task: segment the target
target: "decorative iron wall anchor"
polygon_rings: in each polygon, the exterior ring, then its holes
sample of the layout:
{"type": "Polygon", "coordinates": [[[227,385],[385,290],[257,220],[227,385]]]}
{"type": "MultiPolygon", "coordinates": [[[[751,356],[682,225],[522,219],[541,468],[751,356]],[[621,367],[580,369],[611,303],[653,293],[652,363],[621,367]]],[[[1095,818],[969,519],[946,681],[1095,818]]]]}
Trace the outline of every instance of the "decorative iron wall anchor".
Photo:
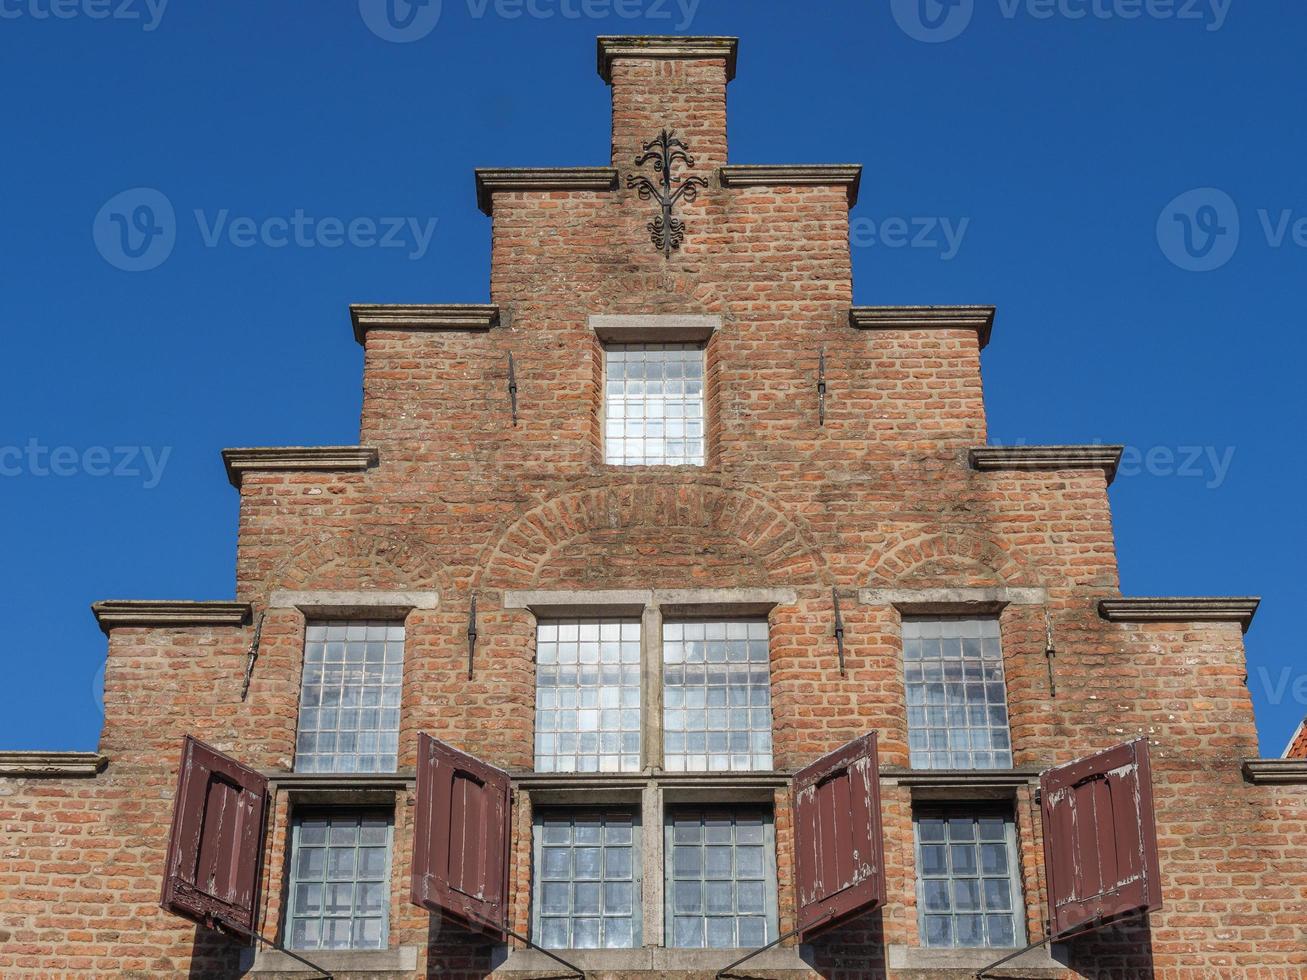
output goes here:
{"type": "Polygon", "coordinates": [[[508,358],[508,391],[510,399],[513,425],[516,426],[518,421],[518,406],[517,401],[518,391],[518,387],[516,379],[515,366],[513,354],[509,351],[508,358]]]}
{"type": "Polygon", "coordinates": [[[474,660],[476,641],[478,636],[477,621],[477,594],[472,591],[471,596],[467,628],[468,655],[467,672],[468,679],[472,679],[474,675],[474,660]]]}
{"type": "Polygon", "coordinates": [[[258,657],[264,619],[267,610],[259,614],[254,631],[251,644],[247,653],[247,661],[244,674],[241,692],[241,701],[246,701],[252,677],[253,670],[258,657]]]}
{"type": "Polygon", "coordinates": [[[817,386],[819,405],[819,425],[824,426],[826,411],[826,395],[827,391],[826,376],[826,364],[823,347],[819,352],[818,379],[817,386]]]}
{"type": "Polygon", "coordinates": [[[834,634],[837,645],[840,675],[844,676],[846,672],[844,650],[844,639],[845,629],[841,613],[838,591],[833,586],[832,594],[834,609],[834,634]]]}
{"type": "Polygon", "coordinates": [[[643,145],[644,153],[634,161],[638,167],[651,162],[658,179],[658,184],[645,175],[631,174],[627,177],[627,188],[635,188],[642,200],[655,200],[661,205],[661,213],[647,224],[652,243],[668,257],[679,248],[684,238],[685,223],[673,214],[674,205],[681,200],[693,203],[700,189],[708,186],[707,179],[694,175],[686,175],[677,180],[672,175],[673,165],[678,162],[693,168],[694,162],[686,143],[674,137],[674,132],[664,129],[657,138],[643,145]]]}

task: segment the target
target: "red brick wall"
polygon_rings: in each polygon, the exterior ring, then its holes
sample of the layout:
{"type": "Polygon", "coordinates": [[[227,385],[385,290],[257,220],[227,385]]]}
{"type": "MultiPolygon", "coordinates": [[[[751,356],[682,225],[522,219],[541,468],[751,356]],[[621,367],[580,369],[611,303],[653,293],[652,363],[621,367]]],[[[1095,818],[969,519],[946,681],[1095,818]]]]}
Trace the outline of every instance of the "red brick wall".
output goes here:
{"type": "MultiPolygon", "coordinates": [[[[613,67],[613,162],[623,173],[617,192],[498,193],[494,200],[491,300],[501,306],[504,324],[486,333],[372,331],[367,335],[361,442],[380,449],[381,465],[363,474],[247,473],[242,485],[236,596],[262,610],[272,590],[438,590],[440,606],[408,617],[400,767],[412,767],[421,730],[505,768],[530,768],[534,702],[533,617],[501,606],[504,589],[788,586],[799,598],[771,617],[776,765],[791,769],[867,730],[879,730],[883,765],[908,763],[898,612],[856,602],[858,588],[1018,587],[1046,589],[1056,648],[1056,698],[1049,689],[1043,606],[1010,605],[1001,618],[1017,765],[1045,767],[1142,734],[1153,740],[1166,910],[1153,918],[1150,937],[1112,933],[1075,948],[1081,977],[1300,977],[1307,966],[1307,818],[1304,788],[1246,786],[1238,766],[1258,751],[1236,624],[1113,625],[1097,617],[1096,600],[1119,592],[1106,483],[1101,472],[973,473],[965,450],[986,440],[977,335],[964,330],[858,331],[847,324],[852,295],[846,191],[838,187],[720,188],[714,172],[726,159],[724,62],[618,60],[613,67]],[[710,464],[699,470],[605,467],[602,463],[599,386],[601,351],[586,317],[606,313],[717,314],[723,325],[710,343],[710,464]],[[668,262],[647,239],[653,207],[625,186],[640,144],[666,125],[685,137],[710,188],[682,211],[688,226],[684,248],[668,262]],[[842,592],[848,676],[840,677],[831,629],[830,588],[842,592]],[[481,613],[476,677],[466,679],[466,616],[474,588],[481,613]],[[824,348],[829,388],[826,426],[817,426],[816,367],[824,348]],[[520,425],[509,421],[506,369],[510,350],[518,368],[520,425]]],[[[188,731],[258,767],[285,768],[292,762],[304,618],[292,609],[269,613],[249,698],[239,699],[250,629],[115,629],[110,646],[103,747],[112,764],[97,780],[0,781],[0,974],[230,975],[233,948],[156,909],[180,736],[188,731]]],[[[824,975],[884,975],[881,942],[917,945],[910,794],[887,786],[884,801],[889,904],[883,913],[820,941],[817,951],[824,975]]],[[[392,944],[432,945],[424,970],[484,973],[477,950],[407,903],[411,809],[399,794],[392,892],[392,944]]],[[[1043,906],[1042,850],[1031,792],[1017,797],[1029,931],[1039,933],[1043,906]]],[[[274,809],[265,887],[266,934],[277,932],[289,810],[283,794],[274,809]]],[[[515,814],[514,910],[519,925],[528,917],[530,813],[515,814]]],[[[777,795],[783,917],[792,916],[787,803],[777,795]]]]}

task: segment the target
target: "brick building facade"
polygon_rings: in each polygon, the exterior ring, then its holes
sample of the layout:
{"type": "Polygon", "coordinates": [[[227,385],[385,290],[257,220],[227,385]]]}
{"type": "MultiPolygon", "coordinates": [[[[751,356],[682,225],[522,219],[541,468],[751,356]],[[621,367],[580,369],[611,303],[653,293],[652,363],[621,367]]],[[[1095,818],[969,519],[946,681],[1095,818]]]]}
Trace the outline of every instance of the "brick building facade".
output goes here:
{"type": "MultiPolygon", "coordinates": [[[[872,911],[786,941],[740,968],[756,976],[962,977],[1047,934],[1054,848],[1047,853],[1040,772],[1142,738],[1153,772],[1145,822],[1155,828],[1160,909],[1026,954],[1006,976],[1296,979],[1307,973],[1307,764],[1260,758],[1242,646],[1256,600],[1121,597],[1108,496],[1119,453],[1111,446],[988,448],[980,366],[992,308],[853,306],[848,230],[861,170],[849,165],[736,166],[727,162],[726,101],[737,45],[725,38],[600,38],[598,70],[613,92],[610,166],[477,172],[478,203],[493,221],[490,304],[354,307],[353,326],[364,351],[364,395],[359,446],[227,450],[226,469],[241,498],[234,602],[97,602],[108,645],[104,732],[96,754],[0,753],[0,975],[311,976],[284,951],[254,948],[159,907],[185,734],[266,777],[266,830],[251,834],[261,867],[251,913],[261,935],[342,976],[558,975],[545,953],[467,929],[410,901],[416,834],[429,840],[416,774],[422,732],[508,775],[506,923],[595,976],[640,973],[703,977],[791,930],[808,907],[793,774],[852,741],[876,733],[881,856],[861,855],[885,893],[872,911]]],[[[446,809],[438,832],[495,836],[488,812],[459,823],[446,809]]]]}

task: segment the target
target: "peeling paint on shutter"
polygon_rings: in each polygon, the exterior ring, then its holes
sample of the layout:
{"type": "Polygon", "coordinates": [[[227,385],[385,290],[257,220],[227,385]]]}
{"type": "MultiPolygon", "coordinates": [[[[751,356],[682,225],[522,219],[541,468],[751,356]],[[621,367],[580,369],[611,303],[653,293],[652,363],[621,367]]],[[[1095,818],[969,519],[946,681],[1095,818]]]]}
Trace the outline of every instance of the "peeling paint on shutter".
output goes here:
{"type": "Polygon", "coordinates": [[[872,732],[840,748],[797,773],[793,785],[793,813],[797,891],[797,926],[805,937],[886,904],[876,732],[872,732]]]}
{"type": "Polygon", "coordinates": [[[465,927],[504,940],[506,933],[510,826],[510,782],[507,774],[422,733],[419,738],[411,902],[452,920],[465,927]]]}
{"type": "Polygon", "coordinates": [[[1047,771],[1041,775],[1041,806],[1052,935],[1055,939],[1083,929],[1162,907],[1148,740],[1140,739],[1047,771]]]}
{"type": "Polygon", "coordinates": [[[161,901],[163,909],[206,926],[247,938],[256,930],[256,908],[266,822],[267,780],[258,773],[188,735],[184,739],[161,901]]]}

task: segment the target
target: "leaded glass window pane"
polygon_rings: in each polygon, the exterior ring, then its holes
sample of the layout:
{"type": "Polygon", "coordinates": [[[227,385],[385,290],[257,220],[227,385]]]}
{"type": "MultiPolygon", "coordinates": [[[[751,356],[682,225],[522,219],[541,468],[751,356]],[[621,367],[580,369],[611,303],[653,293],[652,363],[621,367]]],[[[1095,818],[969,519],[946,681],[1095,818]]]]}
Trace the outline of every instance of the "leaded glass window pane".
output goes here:
{"type": "Polygon", "coordinates": [[[614,809],[598,811],[547,808],[536,811],[534,832],[535,866],[533,926],[537,943],[548,948],[572,949],[593,948],[631,948],[641,945],[640,825],[634,811],[614,809]]]}
{"type": "Polygon", "coordinates": [[[913,815],[917,865],[918,915],[922,942],[927,947],[1018,947],[1026,944],[1016,853],[1015,827],[1010,811],[962,806],[922,808],[913,815]]]}
{"type": "Polygon", "coordinates": [[[664,767],[669,771],[729,771],[770,770],[772,766],[772,731],[767,620],[761,620],[713,622],[693,621],[664,623],[663,631],[664,767]]]}
{"type": "Polygon", "coordinates": [[[704,465],[704,348],[695,344],[616,344],[605,347],[605,462],[616,465],[704,465]]]}
{"type": "Polygon", "coordinates": [[[298,814],[293,821],[289,883],[288,944],[291,949],[381,949],[387,946],[390,881],[391,815],[383,811],[336,810],[298,814]]]}
{"type": "Polygon", "coordinates": [[[307,623],[295,769],[304,772],[392,772],[396,771],[404,648],[404,626],[400,623],[381,621],[333,621],[307,623]]]}
{"type": "Polygon", "coordinates": [[[541,621],[537,628],[537,694],[535,765],[538,772],[638,772],[640,768],[641,734],[641,626],[639,618],[619,619],[589,618],[541,621]]]}
{"type": "Polygon", "coordinates": [[[1011,768],[1012,758],[1004,669],[998,620],[993,618],[941,617],[903,619],[902,632],[911,766],[920,769],[972,769],[1011,768]]]}
{"type": "Polygon", "coordinates": [[[764,808],[746,807],[726,809],[677,807],[668,811],[665,828],[665,913],[667,946],[677,947],[748,948],[764,946],[778,936],[776,901],[777,888],[772,814],[764,808]]]}

